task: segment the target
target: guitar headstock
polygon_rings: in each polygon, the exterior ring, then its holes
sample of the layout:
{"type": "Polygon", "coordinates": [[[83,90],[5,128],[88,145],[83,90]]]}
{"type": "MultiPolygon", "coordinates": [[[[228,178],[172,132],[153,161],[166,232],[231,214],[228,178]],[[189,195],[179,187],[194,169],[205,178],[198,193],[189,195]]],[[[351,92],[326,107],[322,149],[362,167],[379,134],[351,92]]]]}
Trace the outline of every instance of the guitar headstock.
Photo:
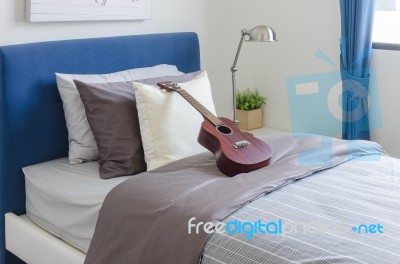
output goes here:
{"type": "Polygon", "coordinates": [[[169,92],[176,91],[178,91],[182,89],[182,88],[177,85],[176,83],[172,83],[171,81],[167,81],[165,82],[160,82],[156,84],[160,87],[160,88],[165,90],[169,92]]]}

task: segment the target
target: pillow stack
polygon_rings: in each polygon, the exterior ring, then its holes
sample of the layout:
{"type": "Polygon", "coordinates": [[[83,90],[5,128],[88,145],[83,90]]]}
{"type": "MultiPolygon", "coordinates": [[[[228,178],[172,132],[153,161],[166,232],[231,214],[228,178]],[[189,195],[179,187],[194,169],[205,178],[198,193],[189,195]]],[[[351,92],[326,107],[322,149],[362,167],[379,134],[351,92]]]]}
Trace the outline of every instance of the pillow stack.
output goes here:
{"type": "Polygon", "coordinates": [[[175,76],[184,74],[177,70],[176,66],[168,65],[156,65],[158,66],[144,68],[134,69],[108,74],[92,75],[65,74],[56,73],[57,84],[63,104],[69,139],[69,160],[70,164],[75,164],[98,159],[98,152],[95,140],[92,132],[90,128],[85,114],[85,110],[77,88],[74,83],[74,79],[88,83],[98,83],[117,82],[130,81],[161,76],[175,76]]]}
{"type": "Polygon", "coordinates": [[[178,159],[206,151],[197,141],[197,136],[203,119],[199,113],[177,93],[166,93],[161,91],[156,84],[163,81],[171,81],[180,85],[208,108],[211,112],[215,113],[215,108],[212,100],[211,89],[206,72],[199,72],[184,74],[178,71],[176,66],[166,65],[159,65],[153,67],[136,69],[104,75],[88,75],[56,74],[58,86],[63,103],[69,138],[69,158],[70,164],[76,164],[84,162],[97,160],[100,165],[100,178],[107,179],[120,176],[133,175],[147,170],[151,170],[178,159]]]}

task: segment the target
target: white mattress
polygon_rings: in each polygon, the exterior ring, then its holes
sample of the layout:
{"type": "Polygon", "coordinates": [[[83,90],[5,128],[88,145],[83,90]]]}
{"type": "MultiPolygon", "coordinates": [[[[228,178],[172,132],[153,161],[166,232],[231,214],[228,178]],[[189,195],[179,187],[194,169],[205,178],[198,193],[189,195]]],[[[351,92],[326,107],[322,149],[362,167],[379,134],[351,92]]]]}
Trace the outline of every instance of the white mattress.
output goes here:
{"type": "Polygon", "coordinates": [[[67,157],[55,160],[46,162],[22,168],[25,175],[26,195],[26,205],[27,215],[31,220],[62,239],[86,253],[89,247],[94,231],[98,216],[99,211],[106,196],[111,189],[128,178],[129,176],[105,180],[101,179],[98,171],[99,165],[95,162],[91,162],[74,165],[69,165],[67,157]]]}

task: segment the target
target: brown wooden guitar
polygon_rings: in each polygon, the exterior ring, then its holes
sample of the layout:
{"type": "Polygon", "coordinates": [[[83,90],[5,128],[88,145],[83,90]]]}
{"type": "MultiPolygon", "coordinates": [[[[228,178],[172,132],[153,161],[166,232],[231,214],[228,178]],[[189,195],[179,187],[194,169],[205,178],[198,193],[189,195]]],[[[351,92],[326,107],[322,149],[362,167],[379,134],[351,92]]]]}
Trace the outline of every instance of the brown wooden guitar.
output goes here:
{"type": "Polygon", "coordinates": [[[201,113],[205,120],[202,123],[198,138],[198,142],[203,146],[209,150],[215,155],[217,165],[221,172],[229,176],[234,176],[240,173],[247,173],[259,169],[268,165],[272,155],[272,151],[268,144],[254,137],[250,134],[242,131],[229,119],[221,117],[217,117],[209,111],[199,102],[187,92],[177,85],[170,82],[162,82],[157,84],[160,88],[169,91],[174,91],[178,93],[186,100],[197,110],[201,113]]]}

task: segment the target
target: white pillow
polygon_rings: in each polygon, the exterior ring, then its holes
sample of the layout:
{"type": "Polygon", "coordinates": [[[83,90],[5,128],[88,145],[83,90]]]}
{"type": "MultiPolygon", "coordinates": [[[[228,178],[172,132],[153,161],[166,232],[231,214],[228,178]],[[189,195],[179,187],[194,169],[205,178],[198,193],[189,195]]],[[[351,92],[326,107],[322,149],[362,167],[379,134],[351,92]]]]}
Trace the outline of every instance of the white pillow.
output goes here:
{"type": "Polygon", "coordinates": [[[63,104],[69,140],[69,164],[75,164],[98,159],[98,152],[96,143],[94,137],[87,120],[84,107],[77,89],[73,81],[74,79],[88,83],[100,83],[113,82],[132,81],[141,79],[145,79],[163,76],[175,76],[184,74],[173,65],[167,65],[163,64],[152,67],[140,68],[127,70],[108,74],[94,75],[96,74],[85,75],[56,73],[57,84],[63,104]]]}
{"type": "MultiPolygon", "coordinates": [[[[143,83],[133,82],[136,98],[139,121],[144,152],[148,170],[152,170],[171,162],[182,158],[203,152],[207,150],[198,143],[197,139],[201,125],[204,119],[200,113],[176,92],[166,92],[155,86],[142,84],[143,83]]],[[[212,97],[210,83],[206,72],[205,71],[192,80],[178,85],[189,93],[211,112],[215,115],[215,109],[212,97]]]]}

